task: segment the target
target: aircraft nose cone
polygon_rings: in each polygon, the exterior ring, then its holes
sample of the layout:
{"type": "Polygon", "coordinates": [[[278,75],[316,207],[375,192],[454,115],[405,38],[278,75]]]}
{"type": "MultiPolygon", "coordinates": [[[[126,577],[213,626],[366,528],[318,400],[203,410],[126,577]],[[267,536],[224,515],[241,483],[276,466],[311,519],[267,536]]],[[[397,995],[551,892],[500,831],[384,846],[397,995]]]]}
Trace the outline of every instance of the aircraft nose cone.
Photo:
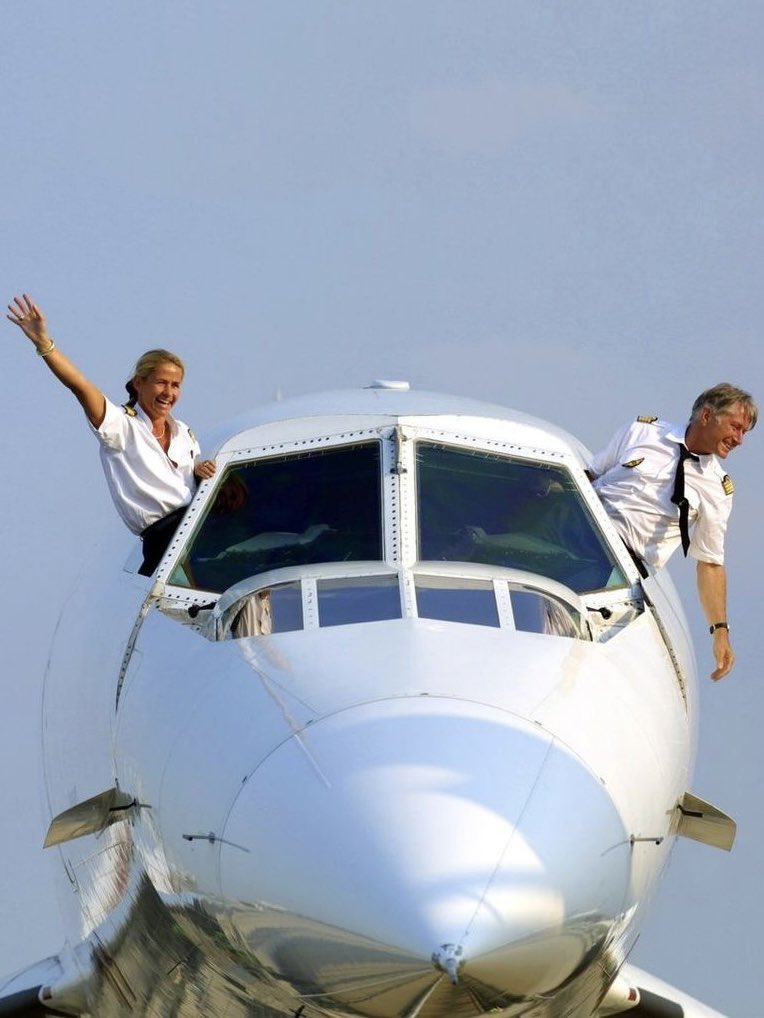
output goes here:
{"type": "Polygon", "coordinates": [[[629,839],[604,787],[579,761],[540,728],[505,712],[464,701],[421,697],[363,705],[326,718],[286,742],[267,758],[245,782],[229,816],[221,849],[221,892],[234,906],[231,919],[251,951],[305,991],[327,994],[354,969],[381,949],[392,970],[433,973],[435,965],[452,979],[468,971],[501,992],[518,995],[550,989],[569,977],[587,953],[599,944],[624,905],[629,879],[629,839]]]}

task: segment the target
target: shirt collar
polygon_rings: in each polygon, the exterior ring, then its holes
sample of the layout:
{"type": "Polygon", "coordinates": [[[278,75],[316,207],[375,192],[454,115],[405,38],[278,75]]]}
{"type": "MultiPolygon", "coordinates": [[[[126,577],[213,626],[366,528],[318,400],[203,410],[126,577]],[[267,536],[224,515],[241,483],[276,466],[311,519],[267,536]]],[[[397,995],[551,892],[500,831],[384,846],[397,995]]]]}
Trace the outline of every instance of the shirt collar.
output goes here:
{"type": "Polygon", "coordinates": [[[677,426],[671,425],[665,436],[668,440],[678,444],[685,444],[685,432],[677,426]]]}
{"type": "MultiPolygon", "coordinates": [[[[153,434],[153,426],[151,420],[141,406],[139,402],[136,402],[134,406],[137,415],[149,429],[153,434]]],[[[177,423],[170,413],[166,418],[170,428],[171,437],[175,437],[178,431],[178,427],[177,423]]]]}
{"type": "MultiPolygon", "coordinates": [[[[685,445],[685,431],[675,425],[671,425],[670,429],[665,434],[666,439],[679,445],[685,445]]],[[[700,465],[701,469],[704,469],[711,464],[716,462],[716,458],[715,454],[692,453],[692,455],[700,465]]]]}

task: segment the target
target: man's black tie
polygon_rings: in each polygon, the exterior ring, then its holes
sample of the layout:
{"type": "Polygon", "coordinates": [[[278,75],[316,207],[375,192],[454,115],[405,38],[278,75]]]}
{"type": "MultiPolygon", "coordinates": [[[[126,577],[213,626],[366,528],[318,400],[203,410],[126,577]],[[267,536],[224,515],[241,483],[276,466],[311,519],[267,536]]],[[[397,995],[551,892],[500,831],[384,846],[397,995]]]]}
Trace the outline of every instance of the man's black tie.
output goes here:
{"type": "Polygon", "coordinates": [[[679,458],[676,469],[674,489],[671,498],[672,503],[678,506],[682,548],[684,556],[687,556],[690,543],[689,526],[689,503],[685,495],[685,460],[689,458],[698,462],[699,457],[691,453],[683,443],[679,447],[679,458]]]}

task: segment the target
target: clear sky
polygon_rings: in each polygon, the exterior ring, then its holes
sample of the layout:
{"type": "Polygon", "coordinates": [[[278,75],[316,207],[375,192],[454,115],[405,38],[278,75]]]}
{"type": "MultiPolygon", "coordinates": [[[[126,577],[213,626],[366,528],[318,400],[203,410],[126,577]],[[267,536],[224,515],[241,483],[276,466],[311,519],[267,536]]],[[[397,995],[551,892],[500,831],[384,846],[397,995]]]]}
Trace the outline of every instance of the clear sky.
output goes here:
{"type": "MultiPolygon", "coordinates": [[[[181,415],[199,432],[271,397],[403,376],[419,387],[485,398],[551,419],[596,449],[630,416],[652,412],[681,423],[698,391],[724,379],[764,395],[761,325],[763,314],[764,8],[758,0],[378,0],[222,0],[212,3],[81,0],[6,0],[0,78],[3,142],[0,163],[0,276],[6,299],[24,289],[40,301],[60,346],[117,401],[137,355],[155,344],[177,349],[189,365],[181,415]]],[[[46,825],[40,783],[39,705],[47,645],[59,608],[94,534],[119,531],[84,418],[17,329],[3,319],[0,364],[4,381],[0,531],[3,546],[2,631],[0,974],[58,949],[63,935],[42,842],[46,825]]],[[[731,856],[687,841],[678,845],[634,960],[736,1018],[761,1015],[762,818],[761,803],[764,630],[759,612],[762,553],[755,522],[764,491],[761,437],[756,431],[728,463],[737,488],[728,546],[731,621],[739,665],[726,683],[703,681],[701,751],[693,791],[737,817],[740,836],[731,856]]],[[[693,568],[679,561],[671,567],[685,594],[702,673],[711,672],[710,641],[693,593],[693,568]]]]}

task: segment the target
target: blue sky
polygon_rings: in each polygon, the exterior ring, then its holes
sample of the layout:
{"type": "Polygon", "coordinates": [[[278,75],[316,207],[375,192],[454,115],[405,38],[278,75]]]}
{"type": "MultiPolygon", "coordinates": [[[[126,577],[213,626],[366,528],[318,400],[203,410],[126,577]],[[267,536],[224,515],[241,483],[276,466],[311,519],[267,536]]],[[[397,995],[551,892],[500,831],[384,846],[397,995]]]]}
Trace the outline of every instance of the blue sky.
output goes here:
{"type": "MultiPolygon", "coordinates": [[[[7,297],[26,289],[42,303],[58,343],[116,400],[138,354],[156,344],[178,349],[189,365],[181,415],[200,432],[274,395],[365,384],[375,377],[406,377],[417,387],[473,395],[546,417],[598,448],[622,421],[643,412],[681,421],[698,391],[728,379],[762,395],[762,164],[764,133],[763,7],[755,2],[462,0],[196,3],[9,0],[0,81],[4,142],[0,170],[0,274],[7,297]]],[[[4,323],[0,359],[5,384],[0,529],[4,549],[2,631],[4,653],[0,804],[7,827],[0,878],[0,969],[11,969],[57,949],[63,936],[41,841],[45,830],[40,783],[39,702],[49,634],[93,533],[120,534],[83,417],[10,323],[4,323]]],[[[739,819],[739,841],[731,857],[691,843],[678,845],[634,960],[737,1018],[759,1015],[761,918],[759,777],[764,759],[757,726],[764,704],[759,672],[764,643],[758,612],[761,563],[755,515],[762,498],[760,437],[756,431],[728,464],[737,489],[728,547],[731,623],[740,664],[723,685],[703,684],[701,754],[693,790],[739,819]]],[[[694,598],[692,568],[676,562],[704,675],[710,671],[708,637],[694,598]]]]}

